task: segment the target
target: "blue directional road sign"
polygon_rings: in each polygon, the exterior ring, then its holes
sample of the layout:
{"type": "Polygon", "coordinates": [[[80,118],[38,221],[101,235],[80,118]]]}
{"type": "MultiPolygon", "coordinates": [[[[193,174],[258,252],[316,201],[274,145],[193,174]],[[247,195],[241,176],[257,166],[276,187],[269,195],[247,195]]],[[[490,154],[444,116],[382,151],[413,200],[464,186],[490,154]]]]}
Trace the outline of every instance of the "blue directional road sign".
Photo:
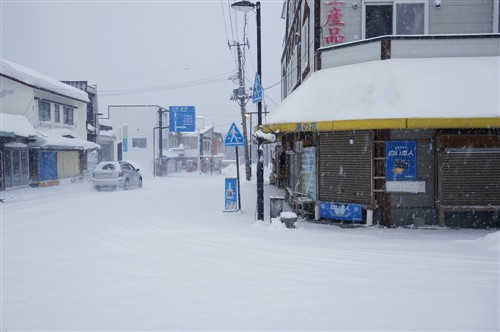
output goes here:
{"type": "Polygon", "coordinates": [[[260,81],[260,78],[258,73],[256,73],[253,89],[252,94],[252,99],[253,103],[257,103],[262,101],[262,95],[263,93],[260,81]]]}
{"type": "Polygon", "coordinates": [[[225,142],[225,146],[242,146],[244,145],[244,141],[243,137],[241,133],[235,124],[233,122],[226,136],[225,142]]]}
{"type": "Polygon", "coordinates": [[[195,106],[169,106],[169,132],[195,132],[195,106]]]}

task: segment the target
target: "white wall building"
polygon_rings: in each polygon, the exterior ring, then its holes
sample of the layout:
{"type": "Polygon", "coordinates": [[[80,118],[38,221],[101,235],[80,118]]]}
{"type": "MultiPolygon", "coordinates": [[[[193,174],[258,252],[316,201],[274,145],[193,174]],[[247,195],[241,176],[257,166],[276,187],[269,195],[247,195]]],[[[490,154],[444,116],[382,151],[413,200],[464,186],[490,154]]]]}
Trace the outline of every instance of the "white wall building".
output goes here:
{"type": "Polygon", "coordinates": [[[37,185],[57,184],[61,179],[69,179],[80,176],[86,168],[86,156],[88,151],[101,148],[97,144],[87,141],[86,113],[88,100],[87,93],[20,65],[0,59],[0,101],[2,118],[0,131],[2,139],[0,145],[1,189],[5,189],[28,185],[28,177],[30,184],[37,185]],[[28,142],[22,135],[15,134],[19,129],[18,125],[23,117],[28,121],[36,133],[28,142]]]}

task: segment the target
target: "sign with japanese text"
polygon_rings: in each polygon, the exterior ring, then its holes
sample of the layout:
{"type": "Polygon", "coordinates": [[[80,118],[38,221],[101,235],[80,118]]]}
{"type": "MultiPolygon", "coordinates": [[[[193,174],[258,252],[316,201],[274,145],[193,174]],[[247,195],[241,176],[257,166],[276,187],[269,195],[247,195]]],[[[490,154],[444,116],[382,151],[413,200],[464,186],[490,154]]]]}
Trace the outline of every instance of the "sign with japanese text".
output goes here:
{"type": "Polygon", "coordinates": [[[327,1],[324,4],[327,10],[327,16],[323,31],[324,41],[326,45],[340,43],[344,41],[345,36],[341,33],[341,29],[345,24],[341,19],[342,14],[342,9],[345,5],[345,1],[337,0],[333,0],[327,1]]]}
{"type": "Polygon", "coordinates": [[[196,118],[195,113],[195,106],[169,106],[169,132],[195,132],[195,122],[196,118]]]}
{"type": "Polygon", "coordinates": [[[362,221],[362,209],[361,205],[357,204],[331,203],[333,202],[320,202],[319,208],[320,212],[320,217],[322,218],[343,220],[350,221],[362,221]]]}
{"type": "Polygon", "coordinates": [[[386,141],[385,145],[386,153],[385,159],[386,163],[386,181],[401,181],[416,180],[416,153],[417,155],[416,141],[386,141]]]}
{"type": "Polygon", "coordinates": [[[317,131],[317,123],[315,122],[304,122],[302,123],[296,123],[296,127],[295,131],[299,132],[312,131],[317,131]]]}

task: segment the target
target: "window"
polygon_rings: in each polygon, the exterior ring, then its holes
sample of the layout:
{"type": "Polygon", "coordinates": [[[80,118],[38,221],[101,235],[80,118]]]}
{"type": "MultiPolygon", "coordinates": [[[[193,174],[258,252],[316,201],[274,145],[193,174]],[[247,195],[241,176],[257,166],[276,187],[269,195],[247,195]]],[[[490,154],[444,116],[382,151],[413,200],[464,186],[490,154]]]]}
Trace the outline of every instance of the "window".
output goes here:
{"type": "Polygon", "coordinates": [[[309,66],[309,20],[307,17],[304,22],[301,33],[301,69],[303,73],[309,66]]]}
{"type": "Polygon", "coordinates": [[[385,35],[421,35],[427,33],[426,24],[426,2],[418,0],[411,1],[407,0],[397,0],[393,1],[376,2],[374,1],[365,3],[364,30],[365,38],[372,38],[385,35]]]}
{"type": "Polygon", "coordinates": [[[402,3],[400,4],[396,4],[396,35],[416,35],[425,33],[425,28],[424,24],[425,18],[424,3],[402,3]]]}
{"type": "Polygon", "coordinates": [[[145,138],[132,138],[132,147],[141,148],[147,148],[147,139],[145,138]]]}
{"type": "Polygon", "coordinates": [[[50,103],[40,100],[38,102],[38,106],[39,120],[42,121],[49,121],[51,120],[50,107],[50,103]]]}
{"type": "Polygon", "coordinates": [[[75,124],[74,123],[74,112],[73,108],[66,106],[64,106],[63,109],[63,118],[64,124],[71,125],[75,124]]]}
{"type": "Polygon", "coordinates": [[[60,105],[56,104],[54,106],[54,122],[56,123],[60,123],[60,105]]]}
{"type": "Polygon", "coordinates": [[[392,35],[392,28],[393,14],[392,16],[393,6],[391,5],[366,5],[366,13],[365,20],[366,18],[365,38],[373,38],[379,36],[388,35],[392,35]]]}

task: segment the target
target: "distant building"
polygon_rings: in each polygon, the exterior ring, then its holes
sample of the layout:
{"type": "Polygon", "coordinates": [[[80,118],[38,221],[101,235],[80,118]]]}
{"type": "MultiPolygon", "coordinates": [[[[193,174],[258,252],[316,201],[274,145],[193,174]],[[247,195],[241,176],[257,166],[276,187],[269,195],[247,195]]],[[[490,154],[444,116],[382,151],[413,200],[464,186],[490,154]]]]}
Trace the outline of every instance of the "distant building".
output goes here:
{"type": "MultiPolygon", "coordinates": [[[[111,122],[107,119],[102,118],[103,113],[99,112],[97,96],[98,96],[97,90],[97,86],[90,84],[86,81],[64,81],[62,82],[86,92],[90,101],[87,105],[87,140],[98,144],[102,147],[98,154],[95,154],[94,158],[89,158],[89,163],[96,163],[102,160],[107,161],[115,160],[115,149],[117,136],[115,131],[112,126],[111,122]]],[[[93,169],[93,165],[89,165],[89,169],[93,169]]]]}
{"type": "Polygon", "coordinates": [[[218,173],[221,169],[221,162],[225,157],[223,150],[224,146],[222,134],[215,131],[213,127],[206,127],[195,132],[186,132],[170,133],[170,145],[175,152],[179,155],[179,168],[190,171],[199,170],[203,173],[217,171],[218,173]],[[197,166],[199,162],[201,169],[197,166]]]}
{"type": "Polygon", "coordinates": [[[300,211],[310,212],[316,219],[396,226],[500,227],[500,102],[498,97],[500,69],[499,1],[427,0],[365,0],[321,1],[285,0],[284,15],[286,22],[285,44],[282,59],[282,103],[266,117],[265,130],[279,134],[275,169],[283,183],[290,203],[300,211]]]}
{"type": "MultiPolygon", "coordinates": [[[[137,105],[139,106],[130,105],[128,106],[109,106],[109,118],[106,124],[111,127],[117,138],[116,150],[114,149],[114,156],[115,160],[130,160],[140,164],[142,170],[152,173],[155,167],[155,161],[159,156],[159,119],[160,115],[159,106],[137,105]]],[[[168,123],[168,114],[161,113],[163,123],[168,123]]],[[[162,130],[162,136],[166,138],[167,132],[164,127],[162,130]]],[[[101,118],[100,121],[107,120],[101,118]]]]}
{"type": "Polygon", "coordinates": [[[91,151],[100,149],[100,145],[87,141],[86,110],[89,99],[86,93],[23,66],[1,59],[0,64],[1,101],[0,156],[0,189],[7,189],[26,186],[30,184],[39,186],[57,184],[61,181],[72,180],[81,176],[87,168],[87,154],[91,151]]]}

